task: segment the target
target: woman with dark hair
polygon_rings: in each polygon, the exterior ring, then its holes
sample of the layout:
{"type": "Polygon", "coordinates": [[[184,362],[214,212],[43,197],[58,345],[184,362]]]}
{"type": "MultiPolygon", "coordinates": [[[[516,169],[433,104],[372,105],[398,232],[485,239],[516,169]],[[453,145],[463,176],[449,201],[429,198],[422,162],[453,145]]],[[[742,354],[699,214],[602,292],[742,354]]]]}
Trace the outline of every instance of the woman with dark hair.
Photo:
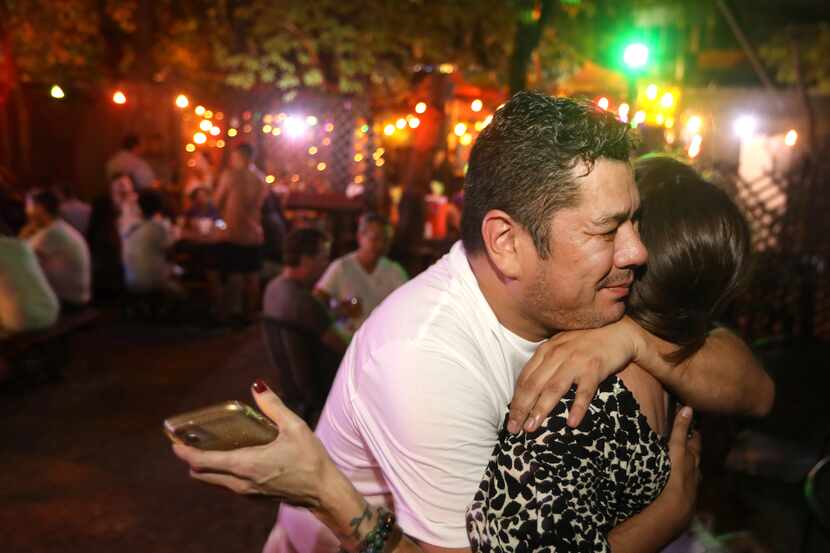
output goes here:
{"type": "MultiPolygon", "coordinates": [[[[601,384],[589,408],[589,413],[578,427],[570,428],[566,422],[575,397],[574,389],[565,395],[537,431],[515,435],[507,431],[505,423],[479,489],[468,512],[468,530],[473,551],[569,551],[590,552],[611,551],[607,535],[616,526],[656,500],[666,486],[672,469],[666,437],[670,419],[669,398],[659,381],[633,363],[601,384]]],[[[749,272],[750,234],[745,220],[724,192],[702,179],[693,169],[667,156],[647,156],[634,165],[641,201],[640,235],[649,252],[649,261],[632,288],[626,313],[632,320],[655,335],[678,346],[667,358],[677,364],[700,349],[720,314],[741,289],[749,272]]]]}

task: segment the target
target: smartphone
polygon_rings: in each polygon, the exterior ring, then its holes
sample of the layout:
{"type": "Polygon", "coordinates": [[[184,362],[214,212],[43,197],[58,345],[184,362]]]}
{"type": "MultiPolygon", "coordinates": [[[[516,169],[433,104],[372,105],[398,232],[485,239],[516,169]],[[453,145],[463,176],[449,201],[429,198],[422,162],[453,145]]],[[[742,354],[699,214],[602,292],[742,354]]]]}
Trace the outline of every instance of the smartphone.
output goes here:
{"type": "Polygon", "coordinates": [[[164,421],[164,431],[173,442],[180,443],[203,450],[218,450],[222,451],[267,444],[274,440],[278,435],[278,428],[272,422],[250,406],[237,401],[229,401],[171,417],[164,421]]]}

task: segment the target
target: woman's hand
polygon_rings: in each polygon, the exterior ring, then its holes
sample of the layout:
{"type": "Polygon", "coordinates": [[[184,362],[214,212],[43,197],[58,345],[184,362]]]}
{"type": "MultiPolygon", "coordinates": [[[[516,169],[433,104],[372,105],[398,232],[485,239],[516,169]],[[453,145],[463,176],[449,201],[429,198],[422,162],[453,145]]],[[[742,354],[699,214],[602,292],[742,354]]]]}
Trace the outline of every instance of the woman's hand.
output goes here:
{"type": "Polygon", "coordinates": [[[277,497],[291,504],[312,507],[320,506],[322,494],[328,484],[326,480],[337,472],[322,445],[303,420],[285,406],[282,401],[259,379],[254,385],[254,398],[261,411],[276,424],[279,430],[279,436],[269,444],[228,451],[204,451],[179,444],[173,446],[174,454],[190,465],[192,477],[205,482],[225,487],[239,494],[259,494],[277,497]]]}
{"type": "Polygon", "coordinates": [[[641,340],[641,329],[627,317],[617,322],[597,329],[561,332],[540,346],[522,370],[511,402],[508,431],[516,433],[523,429],[529,432],[535,431],[573,384],[577,386],[575,401],[569,411],[568,426],[577,427],[587,411],[599,385],[608,377],[626,367],[637,355],[641,340]]]}
{"type": "Polygon", "coordinates": [[[700,434],[692,429],[692,409],[686,406],[679,411],[675,418],[669,442],[669,454],[671,461],[671,475],[661,497],[664,495],[677,506],[678,524],[684,529],[689,523],[694,513],[701,476],[700,467],[701,441],[700,434]]]}

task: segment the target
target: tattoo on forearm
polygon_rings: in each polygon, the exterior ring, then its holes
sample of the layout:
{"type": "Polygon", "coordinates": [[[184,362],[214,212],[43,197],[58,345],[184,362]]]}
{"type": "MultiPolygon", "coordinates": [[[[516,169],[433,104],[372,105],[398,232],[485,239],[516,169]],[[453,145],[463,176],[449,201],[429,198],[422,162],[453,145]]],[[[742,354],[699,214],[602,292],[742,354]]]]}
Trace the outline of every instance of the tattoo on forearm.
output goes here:
{"type": "Polygon", "coordinates": [[[371,511],[368,503],[364,503],[364,509],[361,515],[352,519],[349,524],[352,529],[351,537],[357,539],[359,536],[359,528],[361,524],[364,520],[368,520],[371,516],[371,511]]]}

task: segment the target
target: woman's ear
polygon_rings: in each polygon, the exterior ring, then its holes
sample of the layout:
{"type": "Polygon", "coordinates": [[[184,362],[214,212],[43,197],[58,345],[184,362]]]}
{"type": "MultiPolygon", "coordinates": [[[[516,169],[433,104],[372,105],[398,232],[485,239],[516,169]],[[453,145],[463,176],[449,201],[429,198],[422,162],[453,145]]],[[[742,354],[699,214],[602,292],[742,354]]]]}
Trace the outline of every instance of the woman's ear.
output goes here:
{"type": "Polygon", "coordinates": [[[521,273],[521,266],[519,258],[520,238],[523,227],[502,210],[490,210],[485,215],[482,221],[481,229],[484,246],[488,256],[493,264],[504,277],[512,279],[518,279],[521,273]]]}

